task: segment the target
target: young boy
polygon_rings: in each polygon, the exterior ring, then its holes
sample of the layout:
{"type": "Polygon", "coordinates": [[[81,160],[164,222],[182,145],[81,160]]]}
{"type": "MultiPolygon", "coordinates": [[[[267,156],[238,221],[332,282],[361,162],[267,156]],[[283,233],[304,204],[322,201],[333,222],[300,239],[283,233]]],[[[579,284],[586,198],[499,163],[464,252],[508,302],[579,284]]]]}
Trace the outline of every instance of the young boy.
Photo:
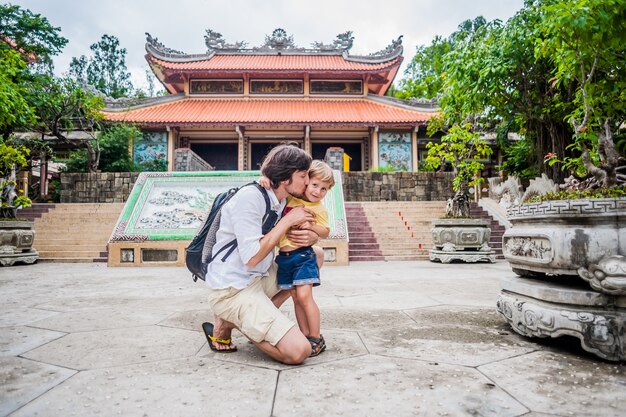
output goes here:
{"type": "MultiPolygon", "coordinates": [[[[308,338],[311,344],[311,356],[317,356],[325,350],[326,346],[325,341],[320,332],[320,314],[319,309],[313,298],[312,287],[320,285],[319,267],[323,261],[323,251],[316,247],[297,247],[284,236],[279,243],[279,255],[275,258],[278,265],[277,279],[279,288],[291,290],[297,322],[301,332],[308,338]]],[[[306,222],[295,226],[300,229],[308,229],[313,231],[324,239],[329,235],[328,213],[321,201],[334,184],[332,169],[323,161],[314,160],[309,170],[309,182],[304,194],[304,199],[289,197],[284,214],[294,207],[303,206],[313,212],[315,217],[315,222],[306,222]]]]}

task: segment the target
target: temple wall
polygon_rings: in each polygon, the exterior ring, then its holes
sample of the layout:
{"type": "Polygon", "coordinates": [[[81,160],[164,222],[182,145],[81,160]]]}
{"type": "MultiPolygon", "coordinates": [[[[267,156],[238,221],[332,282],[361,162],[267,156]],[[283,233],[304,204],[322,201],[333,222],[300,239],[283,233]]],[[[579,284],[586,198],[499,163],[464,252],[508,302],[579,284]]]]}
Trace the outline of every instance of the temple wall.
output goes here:
{"type": "MultiPolygon", "coordinates": [[[[345,201],[442,201],[452,197],[452,172],[343,172],[343,189],[345,201]]],[[[75,173],[61,173],[61,203],[122,203],[126,201],[139,174],[138,172],[104,172],[95,174],[75,173]]]]}
{"type": "Polygon", "coordinates": [[[126,201],[139,174],[138,172],[124,172],[122,173],[61,173],[61,203],[118,203],[126,201]]]}
{"type": "Polygon", "coordinates": [[[449,172],[436,173],[432,172],[343,172],[344,195],[345,201],[443,201],[453,196],[452,183],[454,175],[449,172]]]}

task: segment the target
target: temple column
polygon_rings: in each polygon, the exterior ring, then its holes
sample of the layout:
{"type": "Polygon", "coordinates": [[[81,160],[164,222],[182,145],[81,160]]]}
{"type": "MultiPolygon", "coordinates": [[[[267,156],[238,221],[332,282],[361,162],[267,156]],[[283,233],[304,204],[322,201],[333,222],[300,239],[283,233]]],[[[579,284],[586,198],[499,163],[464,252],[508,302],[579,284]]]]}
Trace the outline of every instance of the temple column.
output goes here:
{"type": "Polygon", "coordinates": [[[419,171],[418,150],[417,136],[417,132],[419,128],[418,126],[415,126],[411,133],[412,153],[413,169],[414,173],[419,171]]]}
{"type": "Polygon", "coordinates": [[[166,126],[167,138],[167,171],[171,173],[174,169],[175,139],[175,131],[168,126],[166,126]]]}
{"type": "Polygon", "coordinates": [[[241,171],[246,170],[245,163],[245,148],[244,127],[238,125],[235,126],[235,130],[238,135],[238,170],[241,171]]]}
{"type": "Polygon", "coordinates": [[[306,127],[305,125],[304,140],[304,149],[307,154],[312,155],[312,150],[310,136],[310,127],[308,124],[306,127]]]}
{"type": "MultiPolygon", "coordinates": [[[[48,178],[47,180],[48,172],[48,164],[47,155],[42,152],[40,160],[40,193],[39,191],[40,196],[46,196],[48,189],[48,178]]],[[[27,195],[27,190],[24,190],[25,195],[27,195]]]]}
{"type": "Polygon", "coordinates": [[[379,126],[375,126],[375,127],[371,129],[371,164],[370,168],[374,169],[378,169],[378,162],[379,158],[378,153],[378,140],[379,126]]]}

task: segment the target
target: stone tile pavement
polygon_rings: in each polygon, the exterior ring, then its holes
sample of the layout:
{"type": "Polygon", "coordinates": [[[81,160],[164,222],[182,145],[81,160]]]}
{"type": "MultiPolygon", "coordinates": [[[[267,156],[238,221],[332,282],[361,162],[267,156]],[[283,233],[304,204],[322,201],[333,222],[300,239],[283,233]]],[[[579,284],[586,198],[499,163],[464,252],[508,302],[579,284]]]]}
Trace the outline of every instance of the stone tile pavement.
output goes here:
{"type": "MultiPolygon", "coordinates": [[[[314,291],[322,313],[322,328],[329,347],[325,353],[298,366],[284,366],[263,356],[237,332],[233,337],[240,350],[232,355],[210,352],[199,324],[212,318],[202,283],[193,283],[185,268],[109,268],[101,264],[40,264],[0,268],[0,416],[378,416],[626,416],[626,376],[624,364],[604,362],[583,351],[576,339],[529,340],[515,334],[494,311],[500,278],[511,274],[508,263],[444,265],[426,262],[358,262],[346,267],[328,267],[323,270],[323,284],[314,291]]],[[[282,309],[293,318],[290,301],[282,309]]]]}

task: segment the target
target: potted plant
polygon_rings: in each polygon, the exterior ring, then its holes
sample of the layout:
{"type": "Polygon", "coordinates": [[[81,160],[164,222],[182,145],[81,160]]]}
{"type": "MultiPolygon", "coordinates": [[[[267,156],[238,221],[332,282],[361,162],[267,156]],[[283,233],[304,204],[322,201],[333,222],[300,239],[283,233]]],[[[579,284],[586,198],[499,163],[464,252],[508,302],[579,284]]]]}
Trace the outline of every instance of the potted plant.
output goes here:
{"type": "Polygon", "coordinates": [[[25,195],[23,190],[16,190],[15,171],[17,167],[21,167],[26,165],[29,152],[27,148],[21,145],[13,146],[9,143],[1,142],[0,148],[0,265],[12,265],[16,262],[31,263],[35,262],[38,257],[37,252],[32,249],[35,234],[32,222],[17,217],[18,209],[31,206],[31,200],[25,195]]]}
{"type": "MultiPolygon", "coordinates": [[[[454,196],[447,201],[445,218],[434,220],[432,232],[434,248],[430,252],[430,260],[448,263],[454,260],[461,260],[467,262],[487,261],[495,263],[495,255],[488,246],[491,233],[488,220],[470,218],[470,199],[468,193],[469,187],[480,184],[484,179],[478,174],[485,167],[481,160],[491,155],[492,149],[478,132],[470,132],[470,125],[459,126],[454,124],[442,138],[440,142],[431,142],[427,145],[428,153],[425,163],[428,170],[444,169],[447,165],[451,166],[454,174],[453,185],[454,196]]],[[[440,128],[442,122],[433,122],[429,127],[430,133],[440,128]]]]}
{"type": "Polygon", "coordinates": [[[556,67],[551,88],[564,87],[575,92],[572,111],[567,118],[573,133],[568,156],[550,152],[544,158],[549,165],[559,164],[572,175],[549,193],[525,192],[520,204],[509,208],[508,217],[512,224],[503,237],[503,252],[518,277],[504,277],[496,308],[516,331],[524,336],[544,337],[573,336],[579,338],[583,349],[607,360],[626,361],[626,306],[623,301],[626,291],[626,161],[615,146],[615,138],[622,138],[626,119],[623,96],[626,85],[623,69],[623,37],[607,33],[622,33],[625,27],[621,15],[610,6],[599,1],[586,0],[572,3],[556,3],[543,6],[545,38],[537,41],[536,54],[550,57],[556,67]]]}

